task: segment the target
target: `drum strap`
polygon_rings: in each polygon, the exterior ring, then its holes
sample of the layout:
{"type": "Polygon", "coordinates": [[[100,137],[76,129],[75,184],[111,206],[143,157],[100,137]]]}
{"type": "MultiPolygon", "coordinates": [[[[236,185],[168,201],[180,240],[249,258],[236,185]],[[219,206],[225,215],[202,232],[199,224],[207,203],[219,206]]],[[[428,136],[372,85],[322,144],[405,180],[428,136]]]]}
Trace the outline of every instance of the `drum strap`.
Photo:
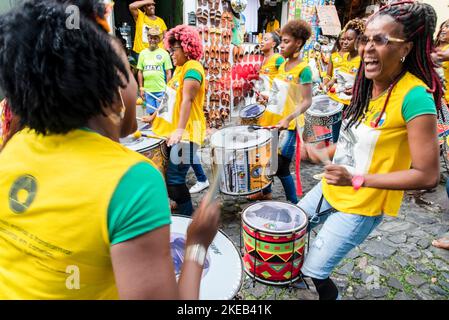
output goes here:
{"type": "Polygon", "coordinates": [[[338,211],[334,208],[330,208],[322,212],[321,211],[322,204],[324,199],[324,195],[322,195],[319,202],[314,215],[313,216],[309,218],[308,233],[307,252],[309,252],[310,240],[311,227],[311,223],[313,223],[318,224],[320,220],[320,217],[329,214],[336,212],[338,211]]]}

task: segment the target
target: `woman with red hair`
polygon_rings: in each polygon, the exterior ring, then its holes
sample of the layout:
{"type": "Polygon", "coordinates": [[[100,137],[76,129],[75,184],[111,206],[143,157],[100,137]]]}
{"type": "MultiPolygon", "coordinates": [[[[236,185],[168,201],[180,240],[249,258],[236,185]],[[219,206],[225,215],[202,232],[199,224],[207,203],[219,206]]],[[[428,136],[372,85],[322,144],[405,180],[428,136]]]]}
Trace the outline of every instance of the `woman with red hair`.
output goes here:
{"type": "Polygon", "coordinates": [[[188,216],[192,215],[193,209],[189,190],[186,184],[186,176],[194,157],[197,148],[201,146],[205,137],[206,123],[203,111],[206,79],[204,69],[199,61],[203,54],[203,49],[200,36],[195,28],[185,25],[181,25],[169,30],[164,39],[164,45],[169,51],[176,69],[173,77],[167,85],[166,93],[153,124],[152,130],[155,134],[168,138],[167,143],[170,148],[170,157],[166,177],[166,181],[170,198],[176,202],[180,214],[188,216]]]}

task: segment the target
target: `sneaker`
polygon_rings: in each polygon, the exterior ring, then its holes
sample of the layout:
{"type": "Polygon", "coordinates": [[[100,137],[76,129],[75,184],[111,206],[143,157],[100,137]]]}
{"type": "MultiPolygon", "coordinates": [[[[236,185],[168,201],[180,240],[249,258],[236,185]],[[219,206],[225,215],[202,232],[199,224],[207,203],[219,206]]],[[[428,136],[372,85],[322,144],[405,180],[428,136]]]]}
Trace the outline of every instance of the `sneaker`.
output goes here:
{"type": "Polygon", "coordinates": [[[250,195],[246,197],[247,199],[252,201],[263,200],[272,200],[272,193],[265,194],[261,191],[254,194],[250,195]]]}
{"type": "Polygon", "coordinates": [[[205,182],[201,182],[199,181],[194,185],[191,187],[189,191],[191,194],[200,192],[201,191],[209,187],[209,182],[207,179],[205,182]]]}

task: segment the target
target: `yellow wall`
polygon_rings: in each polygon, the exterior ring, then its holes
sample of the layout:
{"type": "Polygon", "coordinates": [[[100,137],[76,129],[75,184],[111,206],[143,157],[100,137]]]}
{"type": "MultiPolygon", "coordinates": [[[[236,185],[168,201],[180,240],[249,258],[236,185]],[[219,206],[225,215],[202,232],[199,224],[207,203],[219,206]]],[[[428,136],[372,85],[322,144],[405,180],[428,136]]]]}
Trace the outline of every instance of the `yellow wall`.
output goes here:
{"type": "Polygon", "coordinates": [[[438,16],[437,31],[438,33],[439,27],[444,21],[445,21],[449,19],[449,0],[422,0],[422,2],[427,3],[433,6],[438,16]]]}

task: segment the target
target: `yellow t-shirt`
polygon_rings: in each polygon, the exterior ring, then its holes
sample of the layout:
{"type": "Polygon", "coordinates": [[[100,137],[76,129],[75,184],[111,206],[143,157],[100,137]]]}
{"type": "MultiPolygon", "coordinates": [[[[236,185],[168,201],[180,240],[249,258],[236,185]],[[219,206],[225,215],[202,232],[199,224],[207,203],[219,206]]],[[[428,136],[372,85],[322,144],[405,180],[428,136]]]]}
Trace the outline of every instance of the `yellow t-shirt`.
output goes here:
{"type": "Polygon", "coordinates": [[[168,138],[178,127],[180,116],[182,99],[183,99],[184,80],[186,75],[189,70],[194,70],[201,74],[202,78],[200,89],[193,102],[190,112],[190,116],[187,123],[184,134],[182,139],[188,141],[201,145],[205,139],[206,123],[203,107],[204,107],[205,85],[205,73],[201,63],[195,60],[189,60],[181,67],[177,67],[174,76],[167,85],[166,95],[161,104],[160,109],[153,123],[152,130],[157,135],[168,138]]]}
{"type": "Polygon", "coordinates": [[[328,76],[332,78],[334,73],[335,73],[335,70],[337,70],[343,65],[345,53],[343,56],[343,57],[337,52],[333,52],[331,55],[331,59],[333,67],[333,74],[328,74],[328,76]]]}
{"type": "MultiPolygon", "coordinates": [[[[162,33],[168,29],[165,23],[162,19],[158,17],[154,20],[151,19],[147,16],[140,10],[138,10],[138,17],[136,21],[136,30],[135,34],[133,50],[137,53],[139,53],[143,50],[149,47],[147,30],[145,29],[152,27],[158,28],[162,33]]],[[[164,48],[163,43],[161,38],[161,42],[159,44],[159,48],[164,48]]]]}
{"type": "Polygon", "coordinates": [[[269,84],[265,84],[265,90],[269,89],[273,80],[276,76],[278,72],[280,66],[285,60],[280,53],[274,53],[270,58],[266,60],[264,64],[262,65],[259,73],[261,78],[266,82],[269,84]],[[277,62],[282,60],[282,63],[278,64],[277,62]]]}
{"type": "MultiPolygon", "coordinates": [[[[285,70],[286,62],[283,63],[279,68],[278,73],[273,80],[269,96],[269,100],[265,111],[259,120],[259,124],[263,126],[269,126],[278,124],[280,120],[281,120],[294,112],[301,102],[302,98],[300,92],[300,80],[302,72],[308,67],[308,63],[303,61],[288,71],[285,70]]],[[[304,126],[304,116],[300,115],[297,119],[298,121],[298,125],[302,127],[304,126]]],[[[294,130],[296,127],[296,120],[291,120],[288,130],[294,130]]]]}
{"type": "Polygon", "coordinates": [[[83,130],[74,130],[66,134],[41,136],[26,128],[14,135],[0,155],[0,239],[0,299],[118,299],[118,294],[112,265],[107,221],[109,204],[119,182],[129,168],[140,162],[150,162],[147,158],[99,134],[83,130]]]}
{"type": "MultiPolygon", "coordinates": [[[[334,67],[333,72],[333,78],[335,78],[337,71],[341,73],[348,74],[355,78],[358,72],[360,65],[361,61],[361,57],[357,56],[349,61],[349,53],[345,53],[342,59],[341,63],[339,63],[337,68],[334,67]]],[[[334,93],[328,92],[328,96],[332,99],[341,103],[345,105],[349,105],[351,100],[346,98],[348,96],[341,97],[341,93],[335,92],[334,93]]],[[[337,85],[334,85],[335,89],[337,85]]]]}
{"type": "MultiPolygon", "coordinates": [[[[442,63],[442,67],[444,71],[444,75],[446,88],[445,93],[445,99],[448,104],[449,104],[449,61],[445,61],[442,63]]],[[[449,45],[446,45],[443,49],[444,51],[449,50],[449,45]]]]}
{"type": "MultiPolygon", "coordinates": [[[[411,169],[411,156],[408,141],[407,125],[402,113],[402,108],[405,98],[410,91],[418,86],[427,87],[422,81],[410,73],[406,73],[394,88],[384,114],[377,128],[375,124],[387,99],[387,93],[371,101],[366,115],[359,127],[353,126],[347,131],[342,129],[333,161],[334,164],[345,166],[352,175],[377,174],[382,174],[411,169]]],[[[396,216],[400,208],[404,192],[399,190],[389,190],[363,187],[356,191],[351,186],[345,187],[328,185],[323,178],[323,193],[326,200],[338,211],[366,216],[377,216],[382,214],[396,216]]],[[[341,127],[345,127],[346,119],[341,127]]]]}
{"type": "Polygon", "coordinates": [[[268,22],[266,29],[266,33],[274,32],[280,28],[280,24],[278,20],[276,19],[273,21],[268,22]]]}

